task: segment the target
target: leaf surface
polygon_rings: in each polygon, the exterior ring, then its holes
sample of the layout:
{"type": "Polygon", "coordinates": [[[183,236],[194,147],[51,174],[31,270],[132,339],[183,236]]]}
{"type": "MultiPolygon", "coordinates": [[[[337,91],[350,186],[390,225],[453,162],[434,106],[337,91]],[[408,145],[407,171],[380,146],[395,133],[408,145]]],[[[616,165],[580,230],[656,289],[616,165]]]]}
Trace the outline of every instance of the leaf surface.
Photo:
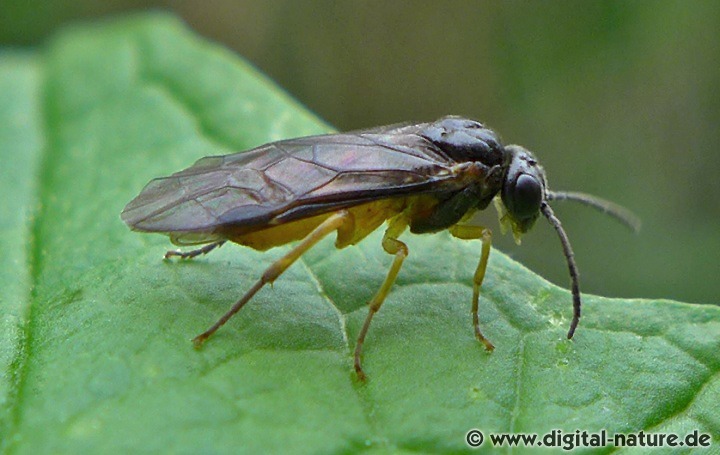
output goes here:
{"type": "Polygon", "coordinates": [[[365,304],[378,288],[392,259],[380,248],[381,232],[376,232],[358,246],[338,251],[329,238],[307,254],[272,286],[262,291],[199,351],[188,341],[215,321],[287,247],[262,253],[230,245],[197,260],[178,263],[160,259],[169,245],[164,237],[131,233],[118,218],[123,206],[151,179],[187,167],[198,158],[246,149],[268,141],[329,131],[325,125],[238,57],[200,39],[171,17],[154,14],[65,30],[40,51],[0,53],[0,190],[6,195],[0,209],[0,372],[0,448],[9,453],[157,451],[184,452],[338,452],[367,450],[456,452],[466,450],[465,434],[471,427],[490,432],[598,431],[688,432],[694,428],[720,439],[720,308],[665,301],[623,300],[584,295],[584,316],[574,341],[564,339],[571,314],[571,295],[494,250],[480,301],[482,328],[498,349],[488,355],[473,337],[470,313],[471,281],[480,250],[479,242],[462,242],[447,235],[405,236],[411,254],[386,302],[375,319],[365,346],[364,366],[371,380],[359,384],[352,370],[352,350],[366,311],[365,304]]]}

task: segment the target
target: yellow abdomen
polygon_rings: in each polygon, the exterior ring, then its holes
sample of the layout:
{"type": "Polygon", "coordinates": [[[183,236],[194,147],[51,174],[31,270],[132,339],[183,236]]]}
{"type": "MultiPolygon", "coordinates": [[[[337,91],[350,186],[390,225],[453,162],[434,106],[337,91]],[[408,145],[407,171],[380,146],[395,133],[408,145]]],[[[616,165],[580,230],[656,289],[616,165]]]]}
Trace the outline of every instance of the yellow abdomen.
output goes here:
{"type": "MultiPolygon", "coordinates": [[[[252,232],[227,236],[230,241],[262,251],[294,241],[303,239],[334,212],[327,213],[257,230],[252,232]]],[[[353,216],[355,223],[352,235],[347,241],[337,244],[338,249],[357,243],[379,227],[388,219],[402,212],[407,208],[415,206],[414,201],[419,197],[409,197],[380,200],[345,209],[353,216]]]]}

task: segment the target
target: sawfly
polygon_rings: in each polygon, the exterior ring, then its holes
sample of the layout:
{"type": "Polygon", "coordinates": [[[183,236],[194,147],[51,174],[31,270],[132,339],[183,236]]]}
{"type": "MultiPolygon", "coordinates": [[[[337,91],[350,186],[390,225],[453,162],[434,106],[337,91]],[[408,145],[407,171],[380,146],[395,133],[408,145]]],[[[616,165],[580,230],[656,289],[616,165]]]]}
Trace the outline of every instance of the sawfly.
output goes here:
{"type": "Polygon", "coordinates": [[[361,380],[366,378],[361,365],[362,347],[373,318],[385,300],[409,251],[399,238],[406,229],[417,235],[447,230],[457,238],[482,240],[480,259],[473,278],[472,317],[475,337],[490,351],[495,348],[481,332],[478,315],[479,296],[488,261],[492,237],[490,229],[468,223],[475,212],[486,209],[494,200],[503,230],[510,230],[517,240],[543,215],[557,232],[569,270],[574,314],[566,337],[572,338],[581,317],[581,299],[577,268],[569,239],[549,203],[569,199],[599,209],[637,231],[640,222],[631,212],[615,204],[583,193],[549,191],[544,171],[532,153],[519,145],[503,145],[496,133],[480,122],[451,115],[430,123],[400,124],[344,133],[312,136],[273,142],[245,152],[202,158],[186,170],[152,181],[125,208],[120,217],[132,230],[166,234],[175,245],[205,245],[188,252],[170,251],[165,256],[185,259],[205,254],[229,241],[261,251],[299,240],[288,253],[268,267],[260,278],[215,324],[192,340],[198,347],[240,310],[264,285],[277,279],[289,266],[324,237],[335,232],[337,249],[353,245],[387,222],[381,247],[394,258],[383,284],[368,304],[369,309],[354,350],[354,369],[361,380]]]}

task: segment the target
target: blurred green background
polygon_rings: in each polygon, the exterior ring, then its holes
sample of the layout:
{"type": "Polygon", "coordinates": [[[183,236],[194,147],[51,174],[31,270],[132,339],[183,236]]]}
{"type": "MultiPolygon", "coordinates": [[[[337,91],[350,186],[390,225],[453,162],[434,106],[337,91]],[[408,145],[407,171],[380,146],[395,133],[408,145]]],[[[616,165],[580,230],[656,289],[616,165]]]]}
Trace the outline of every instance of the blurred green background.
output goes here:
{"type": "MultiPolygon", "coordinates": [[[[0,45],[16,47],[40,46],[64,23],[92,20],[145,9],[164,9],[179,15],[198,33],[237,51],[329,123],[342,130],[409,120],[427,121],[446,114],[458,114],[482,120],[496,129],[507,143],[519,143],[536,152],[547,171],[552,188],[590,192],[618,202],[636,211],[645,222],[640,235],[632,235],[608,218],[571,203],[555,205],[574,245],[584,291],[608,296],[673,298],[685,301],[719,304],[720,288],[720,1],[590,2],[453,1],[443,2],[397,1],[156,1],[118,0],[101,2],[58,0],[51,2],[4,0],[0,4],[0,45]]],[[[494,213],[487,214],[487,224],[497,232],[495,245],[543,276],[565,287],[569,281],[560,245],[551,228],[541,221],[518,248],[508,236],[500,238],[494,213]]]]}

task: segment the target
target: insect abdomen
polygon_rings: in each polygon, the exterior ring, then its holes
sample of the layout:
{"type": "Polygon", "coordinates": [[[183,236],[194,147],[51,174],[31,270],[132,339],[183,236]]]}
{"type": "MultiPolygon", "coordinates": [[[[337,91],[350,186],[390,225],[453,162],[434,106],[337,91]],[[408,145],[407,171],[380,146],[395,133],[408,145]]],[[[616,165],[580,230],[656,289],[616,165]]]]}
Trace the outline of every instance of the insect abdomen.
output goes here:
{"type": "MultiPolygon", "coordinates": [[[[330,216],[333,212],[326,213],[248,232],[233,232],[233,228],[221,229],[221,235],[231,241],[261,251],[305,238],[308,234],[330,216]]],[[[346,241],[335,246],[342,248],[357,243],[379,227],[388,219],[402,211],[404,207],[408,205],[407,198],[392,198],[363,204],[345,209],[354,217],[355,224],[352,236],[346,241]]]]}

